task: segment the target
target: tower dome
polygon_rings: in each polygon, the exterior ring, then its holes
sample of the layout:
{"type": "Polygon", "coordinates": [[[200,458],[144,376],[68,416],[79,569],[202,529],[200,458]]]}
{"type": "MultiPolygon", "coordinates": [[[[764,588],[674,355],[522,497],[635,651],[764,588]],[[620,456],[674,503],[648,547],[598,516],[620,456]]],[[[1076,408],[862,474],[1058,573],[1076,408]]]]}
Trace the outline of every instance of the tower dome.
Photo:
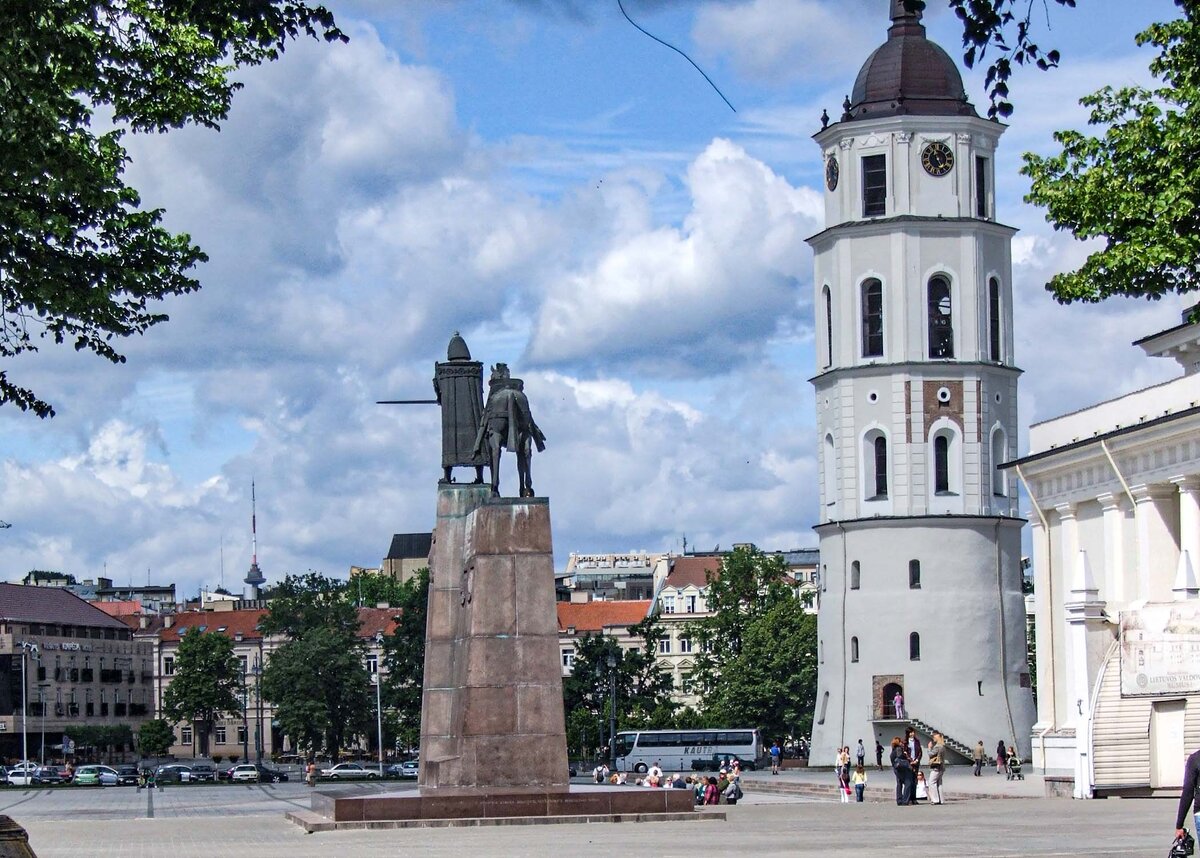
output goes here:
{"type": "Polygon", "coordinates": [[[465,341],[456,330],[448,345],[447,356],[448,361],[469,361],[471,357],[470,353],[465,341]]]}
{"type": "Polygon", "coordinates": [[[977,116],[967,98],[960,73],[954,61],[940,46],[926,38],[920,12],[907,12],[902,0],[891,0],[891,21],[887,41],[871,54],[860,69],[854,85],[845,121],[904,115],[977,116]]]}

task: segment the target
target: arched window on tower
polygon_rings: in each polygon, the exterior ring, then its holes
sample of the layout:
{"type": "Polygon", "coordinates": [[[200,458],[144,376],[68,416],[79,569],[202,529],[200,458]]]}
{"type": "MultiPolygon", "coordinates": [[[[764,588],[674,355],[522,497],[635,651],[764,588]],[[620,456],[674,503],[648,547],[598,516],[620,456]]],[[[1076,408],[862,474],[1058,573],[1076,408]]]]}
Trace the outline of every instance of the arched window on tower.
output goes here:
{"type": "Polygon", "coordinates": [[[859,639],[855,636],[851,637],[850,646],[850,653],[851,657],[850,659],[852,663],[857,663],[859,660],[859,639]]]}
{"type": "Polygon", "coordinates": [[[991,440],[992,492],[997,497],[1007,497],[1007,473],[999,467],[1005,463],[1007,451],[1006,435],[999,426],[992,431],[991,440]]]}
{"type": "Polygon", "coordinates": [[[862,329],[862,357],[882,357],[884,352],[883,325],[883,299],[881,282],[876,279],[869,279],[862,284],[861,295],[862,329]]]}
{"type": "Polygon", "coordinates": [[[888,498],[888,441],[882,431],[875,429],[865,434],[863,456],[864,490],[867,494],[867,500],[882,500],[888,498]]]}
{"type": "Polygon", "coordinates": [[[909,638],[910,660],[915,661],[920,660],[920,635],[916,632],[911,632],[909,638]]]}
{"type": "Polygon", "coordinates": [[[944,422],[939,428],[935,428],[930,440],[933,467],[932,471],[933,495],[938,496],[947,496],[960,495],[962,475],[960,441],[957,427],[944,422]]]}
{"type": "Polygon", "coordinates": [[[949,454],[950,438],[944,434],[940,434],[934,437],[934,455],[935,493],[942,494],[950,493],[949,473],[949,454]]]}
{"type": "Polygon", "coordinates": [[[909,562],[909,585],[910,589],[921,589],[921,565],[919,559],[911,559],[909,562]]]}
{"type": "Polygon", "coordinates": [[[927,306],[929,358],[954,358],[954,336],[952,320],[952,296],[950,281],[940,274],[930,279],[928,285],[927,306]]]}
{"type": "Polygon", "coordinates": [[[825,318],[825,323],[826,355],[825,366],[828,367],[832,366],[833,360],[833,335],[832,302],[830,287],[826,285],[822,289],[825,318]]]}
{"type": "Polygon", "coordinates": [[[991,361],[1002,362],[1002,329],[1000,283],[996,278],[990,278],[988,286],[989,316],[989,356],[991,361]]]}
{"type": "Polygon", "coordinates": [[[860,587],[861,569],[860,562],[856,560],[851,563],[850,582],[849,586],[851,590],[858,590],[860,587]]]}
{"type": "Polygon", "coordinates": [[[835,507],[837,499],[836,456],[833,435],[830,433],[825,436],[823,447],[823,484],[824,502],[827,508],[835,507]]]}

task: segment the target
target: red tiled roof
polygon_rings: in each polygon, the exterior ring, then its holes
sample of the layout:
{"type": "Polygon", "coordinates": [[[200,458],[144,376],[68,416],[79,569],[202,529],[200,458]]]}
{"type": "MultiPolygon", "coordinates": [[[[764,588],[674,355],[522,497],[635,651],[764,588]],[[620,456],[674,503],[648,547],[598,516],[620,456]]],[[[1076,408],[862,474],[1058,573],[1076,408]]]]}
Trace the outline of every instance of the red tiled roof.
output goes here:
{"type": "Polygon", "coordinates": [[[142,605],[140,601],[136,600],[122,601],[90,601],[89,603],[109,615],[115,617],[120,617],[128,615],[135,615],[141,613],[142,605]]]}
{"type": "Polygon", "coordinates": [[[45,587],[0,583],[0,620],[22,622],[46,623],[119,629],[126,630],[125,625],[68,590],[60,587],[45,587]]]}
{"type": "Polygon", "coordinates": [[[607,627],[635,625],[645,619],[653,602],[649,600],[626,600],[622,601],[595,601],[584,603],[575,603],[561,602],[557,603],[558,626],[561,633],[573,626],[577,632],[598,632],[607,627]]]}
{"type": "MultiPolygon", "coordinates": [[[[217,631],[230,636],[241,633],[245,639],[258,639],[263,637],[257,626],[268,611],[260,609],[247,610],[191,612],[183,612],[175,614],[170,628],[163,627],[159,635],[162,642],[178,641],[183,631],[189,628],[204,626],[207,631],[217,631]]],[[[401,612],[398,608],[358,608],[360,626],[359,637],[372,639],[379,630],[389,635],[395,631],[396,624],[393,618],[401,612]]]]}
{"type": "Polygon", "coordinates": [[[673,559],[671,569],[667,576],[665,584],[680,589],[690,585],[702,588],[706,586],[709,572],[714,576],[718,573],[721,558],[713,556],[697,557],[682,556],[673,559]]]}

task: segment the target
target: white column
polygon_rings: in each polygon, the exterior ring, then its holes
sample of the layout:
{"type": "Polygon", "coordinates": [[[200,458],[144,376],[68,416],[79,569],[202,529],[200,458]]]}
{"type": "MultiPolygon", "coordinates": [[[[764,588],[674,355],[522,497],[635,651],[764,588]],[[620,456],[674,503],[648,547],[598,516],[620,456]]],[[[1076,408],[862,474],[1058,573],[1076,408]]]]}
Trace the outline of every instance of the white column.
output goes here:
{"type": "Polygon", "coordinates": [[[1077,512],[1075,504],[1068,503],[1055,506],[1059,521],[1059,552],[1055,559],[1055,589],[1051,611],[1052,620],[1056,627],[1052,668],[1055,674],[1055,705],[1058,722],[1056,726],[1060,728],[1072,723],[1075,708],[1069,679],[1072,654],[1071,647],[1072,642],[1064,621],[1064,606],[1071,598],[1071,589],[1079,551],[1077,512]]]}
{"type": "Polygon", "coordinates": [[[1170,599],[1174,573],[1178,559],[1171,527],[1163,513],[1162,504],[1176,494],[1176,488],[1168,484],[1141,484],[1129,488],[1135,500],[1135,514],[1138,544],[1137,593],[1129,594],[1133,600],[1166,601],[1170,599]]]}
{"type": "Polygon", "coordinates": [[[1036,663],[1038,693],[1037,698],[1037,722],[1034,727],[1035,734],[1048,729],[1055,729],[1058,725],[1056,709],[1056,692],[1054,668],[1054,652],[1056,648],[1054,631],[1055,617],[1053,606],[1052,557],[1050,534],[1036,514],[1030,520],[1034,576],[1036,663]]]}
{"type": "Polygon", "coordinates": [[[1103,511],[1104,555],[1103,559],[1106,600],[1116,605],[1123,605],[1128,598],[1125,577],[1124,548],[1124,513],[1121,507],[1121,495],[1107,493],[1096,497],[1103,511]]]}
{"type": "Polygon", "coordinates": [[[1180,554],[1173,587],[1174,595],[1177,600],[1198,598],[1197,578],[1200,573],[1200,478],[1193,476],[1176,476],[1169,481],[1179,489],[1179,542],[1180,554]]]}
{"type": "Polygon", "coordinates": [[[1103,604],[1100,600],[1086,551],[1078,550],[1069,569],[1064,570],[1064,577],[1071,582],[1064,606],[1064,616],[1069,655],[1067,684],[1069,689],[1069,724],[1074,727],[1076,745],[1074,798],[1085,799],[1092,798],[1093,769],[1091,761],[1092,742],[1091,699],[1091,679],[1088,667],[1088,641],[1089,621],[1102,619],[1103,604]]]}

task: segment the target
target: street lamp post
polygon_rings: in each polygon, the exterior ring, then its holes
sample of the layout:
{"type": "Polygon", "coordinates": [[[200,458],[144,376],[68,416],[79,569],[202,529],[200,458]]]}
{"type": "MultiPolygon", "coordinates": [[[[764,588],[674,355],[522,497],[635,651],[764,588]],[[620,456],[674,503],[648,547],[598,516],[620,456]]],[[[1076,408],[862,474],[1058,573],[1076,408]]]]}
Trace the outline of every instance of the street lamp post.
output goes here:
{"type": "Polygon", "coordinates": [[[41,737],[40,762],[41,767],[45,765],[45,726],[46,692],[50,686],[49,683],[39,683],[39,704],[41,719],[41,727],[40,731],[41,737]]]}
{"type": "Polygon", "coordinates": [[[379,775],[383,778],[384,761],[384,755],[382,739],[381,678],[381,669],[382,647],[384,637],[382,631],[376,633],[375,640],[380,649],[376,659],[375,681],[377,704],[377,725],[378,747],[379,775]]]}
{"type": "Polygon", "coordinates": [[[248,672],[243,672],[243,686],[242,691],[243,701],[243,753],[242,757],[243,761],[249,761],[249,756],[248,748],[249,736],[248,705],[248,687],[247,682],[248,672]]]}
{"type": "Polygon", "coordinates": [[[256,763],[261,764],[263,752],[263,739],[262,735],[263,725],[262,712],[261,681],[262,667],[260,659],[256,654],[253,664],[252,672],[255,677],[256,707],[255,736],[256,763]]]}
{"type": "Polygon", "coordinates": [[[616,714],[616,671],[617,659],[615,653],[610,651],[605,658],[609,670],[610,688],[610,756],[615,766],[615,754],[616,748],[615,744],[617,719],[616,714]]]}

